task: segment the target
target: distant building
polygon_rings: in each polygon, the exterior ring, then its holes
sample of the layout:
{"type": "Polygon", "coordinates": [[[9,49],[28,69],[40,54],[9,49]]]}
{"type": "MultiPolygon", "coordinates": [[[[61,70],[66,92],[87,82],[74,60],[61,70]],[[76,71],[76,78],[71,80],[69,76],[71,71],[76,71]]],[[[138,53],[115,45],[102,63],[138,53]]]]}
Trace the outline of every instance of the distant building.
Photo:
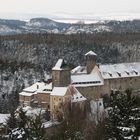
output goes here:
{"type": "Polygon", "coordinates": [[[105,95],[110,95],[112,90],[118,90],[125,91],[126,89],[130,89],[135,92],[140,91],[140,62],[132,63],[109,64],[105,65],[99,65],[96,63],[97,55],[93,51],[89,51],[89,52],[85,54],[86,62],[86,66],[78,66],[75,68],[71,70],[69,68],[66,64],[63,59],[59,59],[55,66],[52,69],[52,81],[47,83],[47,84],[42,82],[38,82],[34,84],[30,87],[26,88],[20,93],[19,92],[20,98],[20,105],[24,106],[27,105],[32,106],[43,107],[49,109],[53,117],[54,118],[55,118],[58,112],[63,114],[63,110],[62,106],[66,103],[69,102],[73,103],[74,102],[80,102],[78,103],[85,101],[86,99],[91,100],[95,100],[100,101],[100,98],[105,95]]]}

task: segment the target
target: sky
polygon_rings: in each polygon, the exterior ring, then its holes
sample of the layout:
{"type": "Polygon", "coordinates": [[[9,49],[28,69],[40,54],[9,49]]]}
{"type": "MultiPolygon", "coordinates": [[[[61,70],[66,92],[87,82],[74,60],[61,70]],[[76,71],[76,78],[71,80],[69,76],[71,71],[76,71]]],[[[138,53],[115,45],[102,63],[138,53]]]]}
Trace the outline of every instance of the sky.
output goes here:
{"type": "Polygon", "coordinates": [[[8,17],[14,18],[18,17],[22,18],[28,18],[34,16],[44,16],[69,17],[73,17],[84,16],[82,17],[93,16],[115,14],[123,14],[136,13],[140,14],[140,10],[139,6],[140,4],[140,0],[0,0],[0,18],[10,18],[8,17]]]}

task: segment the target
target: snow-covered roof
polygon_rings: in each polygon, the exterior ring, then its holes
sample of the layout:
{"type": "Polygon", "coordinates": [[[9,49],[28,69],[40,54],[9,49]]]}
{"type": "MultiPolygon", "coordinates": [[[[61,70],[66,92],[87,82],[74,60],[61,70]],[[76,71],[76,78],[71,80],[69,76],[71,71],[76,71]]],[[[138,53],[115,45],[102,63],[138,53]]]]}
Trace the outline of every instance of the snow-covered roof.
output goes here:
{"type": "Polygon", "coordinates": [[[34,95],[34,93],[30,93],[26,92],[22,91],[24,92],[19,93],[19,95],[26,96],[30,96],[34,95]]]}
{"type": "Polygon", "coordinates": [[[48,83],[50,84],[46,84],[40,88],[35,92],[39,93],[51,93],[52,91],[52,83],[48,83]]]}
{"type": "Polygon", "coordinates": [[[28,92],[33,93],[38,90],[38,89],[43,87],[45,83],[43,82],[37,82],[35,83],[31,86],[24,89],[23,90],[24,92],[28,92]]]}
{"type": "Polygon", "coordinates": [[[64,96],[65,95],[67,91],[67,87],[54,87],[51,94],[53,96],[64,96]]]}
{"type": "Polygon", "coordinates": [[[97,54],[95,52],[91,51],[90,51],[86,53],[85,56],[90,55],[97,56],[97,54]]]}
{"type": "Polygon", "coordinates": [[[135,62],[137,63],[128,63],[112,64],[104,65],[100,65],[99,69],[104,79],[109,79],[118,78],[129,77],[133,77],[140,76],[140,62],[135,62]]]}
{"type": "Polygon", "coordinates": [[[74,86],[69,86],[69,89],[72,96],[72,102],[78,102],[87,100],[74,86]]]}
{"type": "Polygon", "coordinates": [[[103,85],[103,82],[99,76],[97,72],[96,73],[88,74],[76,75],[72,75],[71,78],[71,84],[75,86],[76,87],[91,86],[103,85]]]}
{"type": "Polygon", "coordinates": [[[7,122],[7,120],[10,116],[10,114],[0,114],[0,124],[3,124],[7,122]]]}
{"type": "Polygon", "coordinates": [[[53,70],[62,70],[62,68],[61,68],[63,64],[64,60],[63,59],[59,59],[56,64],[52,69],[53,70]]]}
{"type": "Polygon", "coordinates": [[[71,70],[71,74],[86,74],[87,72],[86,67],[84,66],[79,66],[75,67],[75,68],[71,70]]]}
{"type": "Polygon", "coordinates": [[[38,82],[29,87],[24,89],[23,90],[20,94],[19,92],[19,95],[26,96],[31,96],[38,93],[45,93],[50,94],[52,91],[52,83],[47,84],[43,82],[38,82]]]}

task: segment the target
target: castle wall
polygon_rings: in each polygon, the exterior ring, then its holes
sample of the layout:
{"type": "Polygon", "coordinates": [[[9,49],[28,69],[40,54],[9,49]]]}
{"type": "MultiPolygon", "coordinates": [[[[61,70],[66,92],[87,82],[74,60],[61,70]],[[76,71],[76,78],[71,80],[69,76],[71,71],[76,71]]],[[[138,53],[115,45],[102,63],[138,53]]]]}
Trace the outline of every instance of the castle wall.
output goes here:
{"type": "Polygon", "coordinates": [[[70,102],[71,101],[71,97],[68,91],[67,92],[65,95],[66,96],[52,96],[51,94],[50,99],[50,107],[51,113],[53,116],[52,117],[53,119],[57,118],[57,113],[59,112],[63,113],[64,111],[65,103],[70,102]]]}
{"type": "Polygon", "coordinates": [[[70,71],[68,70],[53,70],[52,73],[52,75],[53,87],[61,87],[68,86],[70,83],[70,71]]]}
{"type": "Polygon", "coordinates": [[[59,87],[60,83],[59,78],[60,80],[60,71],[58,70],[53,70],[52,73],[52,86],[55,87],[53,86],[58,87],[59,87]]]}
{"type": "Polygon", "coordinates": [[[25,106],[30,106],[31,101],[33,98],[33,96],[27,96],[19,95],[19,101],[21,106],[27,105],[25,106]]]}
{"type": "Polygon", "coordinates": [[[40,105],[40,106],[45,108],[50,109],[50,94],[46,93],[38,93],[36,96],[36,100],[38,101],[38,105],[40,105]]]}
{"type": "Polygon", "coordinates": [[[112,79],[104,80],[104,84],[103,89],[107,94],[108,92],[108,91],[112,89],[123,90],[123,91],[127,89],[138,90],[140,89],[140,77],[126,77],[128,78],[124,77],[126,78],[120,78],[112,79]]]}
{"type": "Polygon", "coordinates": [[[125,91],[126,89],[139,90],[140,90],[140,77],[129,77],[127,78],[122,78],[108,79],[104,80],[104,85],[100,86],[82,87],[77,87],[77,88],[81,94],[87,98],[88,99],[99,99],[102,95],[106,94],[110,95],[112,89],[120,90],[125,91]]]}
{"type": "Polygon", "coordinates": [[[92,100],[99,99],[101,96],[102,91],[101,93],[102,90],[102,86],[89,86],[87,87],[76,87],[81,94],[88,99],[94,99],[92,100]]]}

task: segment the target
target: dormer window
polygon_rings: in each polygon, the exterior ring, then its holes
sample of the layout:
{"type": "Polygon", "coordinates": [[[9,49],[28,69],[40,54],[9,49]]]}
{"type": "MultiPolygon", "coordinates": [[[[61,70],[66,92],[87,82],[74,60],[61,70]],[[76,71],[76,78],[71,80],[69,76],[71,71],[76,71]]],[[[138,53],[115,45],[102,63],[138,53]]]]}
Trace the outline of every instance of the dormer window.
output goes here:
{"type": "Polygon", "coordinates": [[[127,75],[131,74],[127,71],[125,71],[127,75]]]}
{"type": "Polygon", "coordinates": [[[134,70],[133,70],[136,75],[138,75],[138,72],[134,70]]]}
{"type": "Polygon", "coordinates": [[[117,72],[118,76],[121,77],[121,73],[117,72]]]}
{"type": "Polygon", "coordinates": [[[110,73],[108,73],[111,78],[112,76],[112,74],[110,73]]]}

